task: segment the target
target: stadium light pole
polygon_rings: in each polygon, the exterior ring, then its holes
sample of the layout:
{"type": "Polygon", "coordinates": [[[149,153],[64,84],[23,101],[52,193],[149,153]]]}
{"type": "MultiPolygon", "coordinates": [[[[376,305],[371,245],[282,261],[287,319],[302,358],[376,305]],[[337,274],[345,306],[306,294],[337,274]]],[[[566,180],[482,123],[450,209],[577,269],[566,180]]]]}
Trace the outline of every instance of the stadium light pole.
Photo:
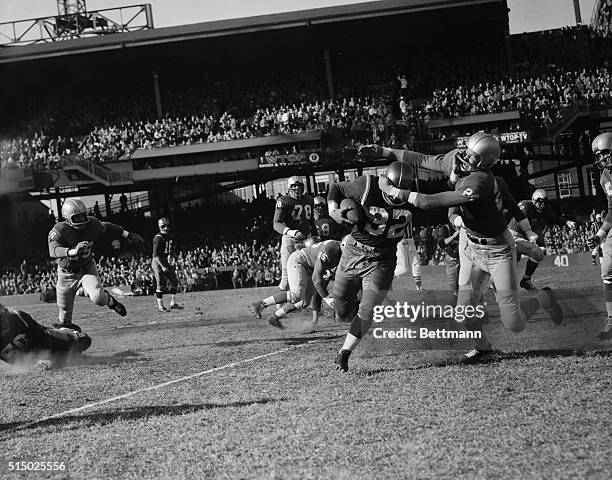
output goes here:
{"type": "Polygon", "coordinates": [[[579,0],[573,0],[574,10],[575,14],[576,22],[577,25],[581,25],[582,23],[580,7],[579,0]]]}

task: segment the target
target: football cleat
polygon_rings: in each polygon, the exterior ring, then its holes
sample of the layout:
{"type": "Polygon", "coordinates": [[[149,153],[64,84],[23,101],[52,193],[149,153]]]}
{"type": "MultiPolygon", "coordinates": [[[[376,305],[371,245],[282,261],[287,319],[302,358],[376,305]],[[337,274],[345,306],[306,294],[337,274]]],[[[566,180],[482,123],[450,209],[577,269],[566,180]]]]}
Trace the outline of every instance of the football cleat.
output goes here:
{"type": "Polygon", "coordinates": [[[108,305],[108,307],[116,312],[121,316],[124,317],[127,315],[127,311],[124,305],[121,303],[107,291],[106,292],[112,300],[112,305],[108,305]]]}
{"type": "Polygon", "coordinates": [[[258,317],[260,320],[262,317],[262,312],[265,307],[264,303],[260,301],[258,302],[252,303],[249,307],[254,316],[258,317]]]}
{"type": "Polygon", "coordinates": [[[523,278],[520,283],[520,287],[525,289],[529,291],[533,291],[537,290],[535,286],[533,284],[530,279],[524,278],[523,278]]]}
{"type": "Polygon", "coordinates": [[[272,314],[268,317],[267,322],[268,324],[276,328],[283,329],[285,328],[280,321],[279,317],[274,314],[272,314]]]}
{"type": "Polygon", "coordinates": [[[342,348],[336,357],[334,362],[336,366],[336,370],[339,370],[346,373],[349,369],[348,361],[351,354],[351,351],[343,349],[342,348]]]}
{"type": "Polygon", "coordinates": [[[562,325],[564,317],[563,311],[561,307],[557,301],[553,291],[548,287],[543,287],[542,291],[546,292],[549,298],[550,305],[544,308],[550,314],[551,318],[556,325],[562,325]]]}
{"type": "Polygon", "coordinates": [[[171,311],[163,305],[159,306],[158,307],[158,312],[163,313],[167,313],[171,311]]]}
{"type": "Polygon", "coordinates": [[[170,310],[182,310],[185,308],[181,305],[176,303],[174,303],[170,305],[170,310]]]}
{"type": "Polygon", "coordinates": [[[65,328],[79,332],[81,332],[81,328],[76,324],[69,322],[71,323],[63,323],[59,322],[61,323],[56,323],[52,324],[53,327],[58,329],[65,328]]]}

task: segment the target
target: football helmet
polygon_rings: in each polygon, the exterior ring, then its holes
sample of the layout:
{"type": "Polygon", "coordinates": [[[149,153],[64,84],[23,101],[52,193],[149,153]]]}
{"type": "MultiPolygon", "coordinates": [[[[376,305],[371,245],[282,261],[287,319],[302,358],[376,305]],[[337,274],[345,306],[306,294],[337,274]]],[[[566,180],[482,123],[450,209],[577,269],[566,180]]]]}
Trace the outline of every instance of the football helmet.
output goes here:
{"type": "Polygon", "coordinates": [[[496,163],[501,153],[501,146],[495,137],[479,131],[468,138],[465,149],[460,155],[461,171],[475,171],[487,169],[496,163]]]}
{"type": "Polygon", "coordinates": [[[170,229],[170,222],[168,218],[164,217],[163,217],[158,220],[158,228],[161,233],[167,233],[170,229]]]}
{"type": "MultiPolygon", "coordinates": [[[[386,176],[391,183],[397,188],[404,190],[409,190],[412,184],[414,178],[412,166],[400,161],[395,161],[388,166],[386,170],[386,176]]],[[[383,192],[383,198],[390,206],[400,206],[405,203],[383,192]]]]}
{"type": "Polygon", "coordinates": [[[602,170],[606,168],[612,172],[612,132],[605,132],[598,135],[592,142],[592,150],[596,158],[594,164],[602,170]]]}
{"type": "Polygon", "coordinates": [[[80,229],[84,228],[89,221],[85,204],[80,199],[66,199],[62,207],[61,212],[62,216],[69,225],[75,228],[80,229]]]}
{"type": "Polygon", "coordinates": [[[536,189],[532,195],[532,201],[537,211],[539,212],[543,211],[547,200],[547,195],[545,190],[541,189],[536,189]]]}
{"type": "Polygon", "coordinates": [[[314,212],[320,216],[327,214],[327,203],[326,199],[322,196],[316,196],[314,199],[314,212]]]}
{"type": "Polygon", "coordinates": [[[312,246],[317,243],[320,243],[321,241],[320,237],[316,236],[308,236],[303,242],[303,248],[307,248],[312,246]]]}
{"type": "Polygon", "coordinates": [[[289,196],[295,199],[300,199],[304,192],[304,184],[301,178],[297,176],[293,176],[288,179],[288,190],[289,196]]]}

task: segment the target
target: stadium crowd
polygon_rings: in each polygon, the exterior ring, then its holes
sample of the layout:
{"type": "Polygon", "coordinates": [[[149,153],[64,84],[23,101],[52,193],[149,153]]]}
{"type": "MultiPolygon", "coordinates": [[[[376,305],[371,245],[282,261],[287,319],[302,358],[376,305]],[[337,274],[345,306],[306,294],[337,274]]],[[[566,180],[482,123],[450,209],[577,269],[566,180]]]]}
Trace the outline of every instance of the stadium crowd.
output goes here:
{"type": "MultiPolygon", "coordinates": [[[[243,229],[231,228],[220,234],[209,233],[192,242],[189,247],[178,251],[169,259],[174,267],[183,292],[208,289],[252,287],[278,285],[280,278],[279,236],[270,232],[269,222],[261,222],[257,219],[243,229]]],[[[135,294],[149,295],[154,293],[155,283],[149,255],[136,256],[130,251],[122,248],[114,253],[101,255],[97,259],[98,270],[105,286],[130,286],[135,294]]],[[[40,254],[36,259],[24,260],[18,265],[11,266],[5,262],[0,273],[0,295],[8,295],[44,292],[54,288],[56,281],[56,267],[49,259],[40,254]]],[[[552,226],[544,235],[546,254],[553,255],[587,252],[586,240],[592,235],[593,226],[588,221],[571,230],[566,227],[552,226]]],[[[444,263],[444,252],[439,245],[439,240],[444,236],[442,225],[414,227],[413,234],[422,265],[440,265],[444,263]]]]}
{"type": "MultiPolygon", "coordinates": [[[[498,57],[494,62],[484,54],[473,58],[461,55],[461,62],[451,61],[447,52],[437,54],[426,48],[414,51],[412,56],[403,63],[373,58],[371,68],[358,70],[339,61],[335,99],[328,99],[324,79],[297,69],[302,75],[288,74],[284,80],[262,78],[247,84],[235,79],[225,82],[211,81],[199,86],[171,81],[163,92],[165,115],[157,116],[153,108],[152,93],[143,88],[140,94],[82,99],[71,112],[55,113],[42,108],[44,120],[24,122],[29,133],[14,135],[3,134],[0,143],[0,160],[2,165],[48,169],[61,167],[63,155],[76,153],[97,163],[126,158],[138,148],[158,148],[323,130],[338,130],[348,139],[362,138],[365,131],[368,143],[384,140],[390,144],[397,124],[408,126],[409,134],[427,136],[427,124],[430,119],[519,110],[535,126],[547,126],[559,121],[566,109],[578,102],[588,103],[591,108],[609,105],[612,101],[612,78],[605,62],[597,57],[584,62],[597,66],[589,69],[579,66],[580,52],[578,38],[584,37],[588,51],[602,52],[602,48],[588,45],[603,41],[597,33],[587,28],[569,27],[564,29],[513,36],[512,44],[516,66],[514,74],[507,74],[498,57]],[[61,129],[59,118],[65,118],[61,129]],[[440,55],[440,62],[431,56],[440,55]],[[423,128],[409,128],[416,124],[423,128]],[[64,136],[55,135],[59,130],[64,136]]],[[[481,53],[495,51],[494,46],[483,43],[481,53]]]]}

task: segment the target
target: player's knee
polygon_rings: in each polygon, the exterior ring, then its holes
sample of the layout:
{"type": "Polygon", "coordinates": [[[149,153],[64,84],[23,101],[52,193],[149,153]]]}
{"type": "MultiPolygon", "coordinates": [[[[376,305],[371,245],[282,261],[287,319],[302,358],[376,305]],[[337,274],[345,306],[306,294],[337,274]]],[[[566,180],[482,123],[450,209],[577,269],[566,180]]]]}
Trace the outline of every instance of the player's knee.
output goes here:
{"type": "Polygon", "coordinates": [[[106,292],[102,289],[101,288],[97,288],[91,292],[90,293],[90,298],[92,302],[99,306],[103,306],[107,305],[108,301],[108,296],[106,292]]]}
{"type": "Polygon", "coordinates": [[[538,248],[536,248],[532,253],[531,257],[534,261],[539,262],[540,262],[544,259],[545,255],[545,253],[542,249],[538,248]]]}
{"type": "Polygon", "coordinates": [[[301,297],[300,292],[293,290],[294,291],[289,291],[287,296],[288,300],[288,302],[293,303],[295,306],[299,301],[300,303],[301,297]]]}

